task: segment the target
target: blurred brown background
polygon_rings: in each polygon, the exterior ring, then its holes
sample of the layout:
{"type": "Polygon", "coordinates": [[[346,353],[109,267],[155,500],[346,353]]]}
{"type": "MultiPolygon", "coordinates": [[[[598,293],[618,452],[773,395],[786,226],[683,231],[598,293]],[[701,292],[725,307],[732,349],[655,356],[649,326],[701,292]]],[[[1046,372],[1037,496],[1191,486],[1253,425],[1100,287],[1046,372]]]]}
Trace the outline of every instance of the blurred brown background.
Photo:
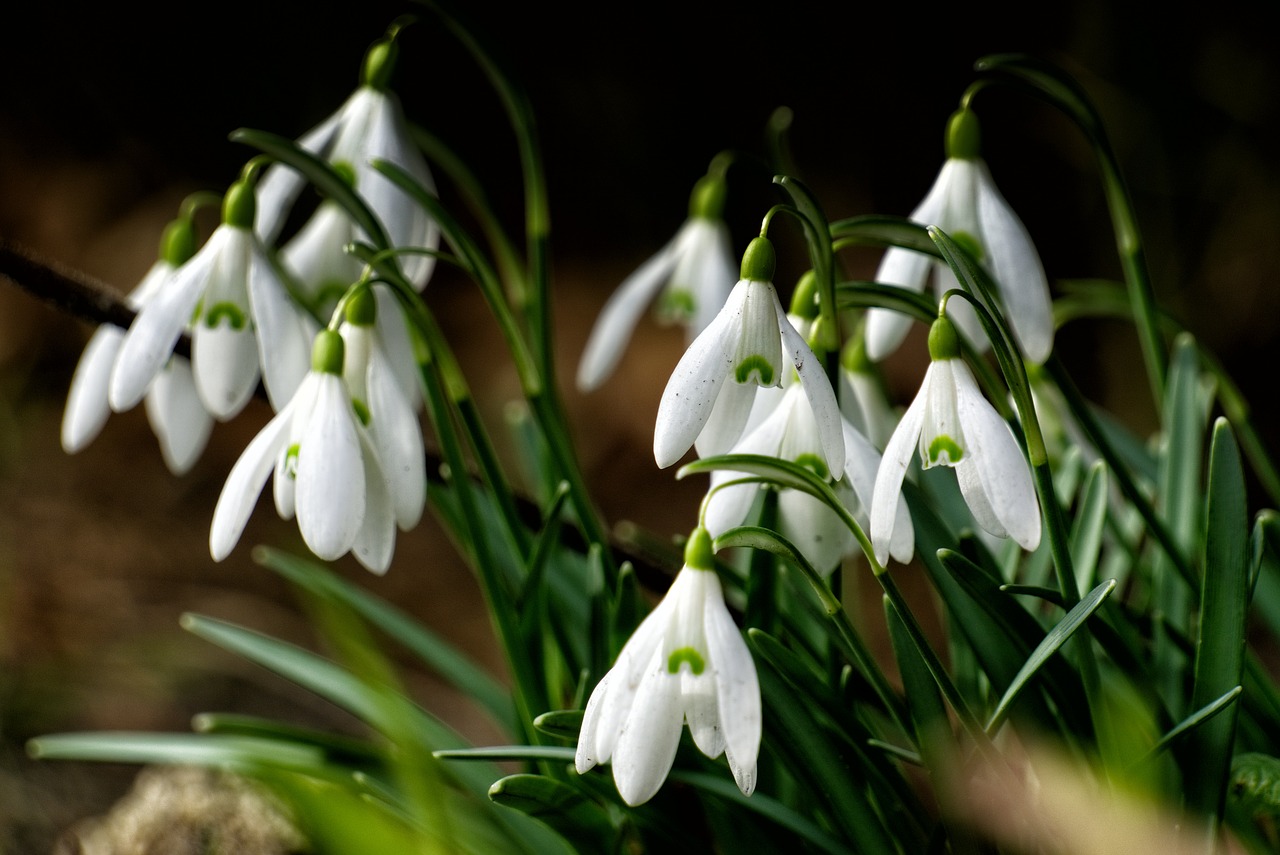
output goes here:
{"type": "MultiPolygon", "coordinates": [[[[721,148],[761,152],[764,122],[779,104],[794,109],[793,154],[832,219],[863,213],[907,214],[927,190],[941,162],[942,127],[983,53],[1020,50],[1063,63],[1100,103],[1133,191],[1159,295],[1236,373],[1273,448],[1280,426],[1271,373],[1280,295],[1280,59],[1261,17],[1271,3],[1221,2],[1196,17],[1174,18],[1165,5],[1097,2],[1036,6],[1036,22],[965,5],[792,3],[765,13],[727,3],[512,7],[487,1],[465,5],[510,66],[520,71],[536,109],[550,179],[562,372],[568,379],[596,311],[614,285],[672,234],[683,219],[689,188],[721,148]]],[[[199,710],[245,710],[342,728],[352,726],[340,713],[180,632],[176,619],[186,609],[229,618],[306,644],[311,636],[285,586],[247,558],[251,542],[301,547],[295,528],[261,507],[233,558],[217,566],[207,557],[207,523],[226,472],[269,413],[258,403],[216,433],[202,461],[182,480],[167,475],[140,410],[113,418],[97,442],[73,459],[58,448],[58,426],[69,377],[89,330],[0,282],[0,852],[46,852],[61,829],[117,799],[137,770],[28,762],[22,742],[39,733],[86,728],[183,729],[199,710]]],[[[113,4],[28,4],[6,11],[0,34],[0,235],[126,291],[152,262],[159,233],[186,192],[225,187],[251,152],[226,140],[227,132],[245,125],[296,136],[330,113],[350,92],[364,48],[407,6],[376,1],[345,11],[233,0],[150,13],[113,4]]],[[[1078,132],[1039,103],[1003,90],[977,99],[993,176],[1035,237],[1051,279],[1120,276],[1093,162],[1078,132]]],[[[612,384],[587,399],[567,389],[589,475],[608,520],[631,519],[665,536],[691,527],[702,487],[655,470],[649,448],[657,399],[683,344],[680,334],[646,324],[612,384]]],[[[409,114],[466,155],[510,223],[523,204],[511,135],[486,83],[462,50],[429,22],[406,31],[396,84],[409,114]]],[[[346,564],[343,571],[406,608],[501,672],[475,586],[434,523],[399,538],[393,570],[382,580],[346,564]]],[[[1058,349],[1087,379],[1088,391],[1144,431],[1154,423],[1135,341],[1120,324],[1067,327],[1058,349]]],[[[501,406],[519,391],[508,365],[494,356],[492,323],[472,289],[444,274],[431,283],[428,299],[447,328],[498,435],[501,406]]],[[[775,198],[766,174],[743,169],[730,179],[731,226],[740,249],[775,198]]],[[[429,675],[409,671],[414,695],[482,741],[493,729],[429,675]]],[[[892,381],[906,394],[918,377],[910,352],[891,361],[892,381]]],[[[785,289],[803,261],[783,248],[779,284],[785,289]]],[[[875,256],[848,258],[860,276],[871,276],[875,256]]]]}

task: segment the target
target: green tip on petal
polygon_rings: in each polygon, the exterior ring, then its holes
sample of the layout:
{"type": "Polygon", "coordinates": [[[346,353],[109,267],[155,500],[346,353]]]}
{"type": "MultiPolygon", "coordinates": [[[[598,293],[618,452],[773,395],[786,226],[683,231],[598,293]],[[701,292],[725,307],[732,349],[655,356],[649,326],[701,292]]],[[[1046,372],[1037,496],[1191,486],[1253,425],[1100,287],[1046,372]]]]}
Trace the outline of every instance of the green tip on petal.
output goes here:
{"type": "Polygon", "coordinates": [[[752,381],[754,376],[754,381],[758,386],[769,387],[774,384],[774,368],[764,356],[758,355],[751,355],[738,364],[735,369],[735,380],[740,384],[745,384],[752,381]]]}
{"type": "Polygon", "coordinates": [[[244,330],[247,325],[247,316],[243,309],[233,302],[224,301],[213,304],[205,311],[203,319],[205,326],[211,329],[216,328],[225,319],[232,330],[244,330]]]}
{"type": "Polygon", "coordinates": [[[946,136],[946,153],[948,158],[965,159],[974,159],[980,157],[981,143],[980,125],[975,113],[971,109],[963,108],[953,113],[948,122],[946,136]]]}
{"type": "Polygon", "coordinates": [[[774,249],[770,241],[764,237],[757,237],[750,242],[743,256],[741,267],[741,279],[747,280],[772,282],[776,264],[776,257],[774,249]]]}
{"type": "Polygon", "coordinates": [[[682,664],[687,663],[695,676],[701,674],[705,668],[705,660],[697,650],[691,647],[682,647],[671,652],[668,658],[667,669],[670,674],[678,674],[682,664]]]}
{"type": "Polygon", "coordinates": [[[964,457],[964,450],[948,435],[937,435],[930,443],[927,450],[927,466],[932,466],[940,463],[953,466],[961,461],[964,457]]]}
{"type": "Polygon", "coordinates": [[[256,201],[253,187],[248,181],[240,180],[231,185],[224,197],[222,212],[222,222],[233,227],[249,230],[253,228],[256,211],[256,201]]]}
{"type": "Polygon", "coordinates": [[[728,186],[722,176],[709,174],[701,178],[695,185],[690,197],[689,212],[690,218],[698,218],[718,220],[722,218],[728,186]]]}
{"type": "Polygon", "coordinates": [[[351,400],[353,410],[363,426],[368,427],[371,420],[371,412],[367,404],[363,401],[353,397],[351,400]]]}
{"type": "Polygon", "coordinates": [[[370,327],[376,323],[377,307],[376,299],[368,285],[361,284],[357,286],[345,304],[344,315],[346,321],[353,326],[370,327]]]}
{"type": "Polygon", "coordinates": [[[790,305],[790,313],[810,321],[820,315],[820,309],[817,279],[815,271],[809,270],[798,280],[790,305]]]}
{"type": "Polygon", "coordinates": [[[195,254],[197,248],[194,224],[191,220],[184,217],[179,217],[170,222],[165,229],[161,240],[159,254],[160,258],[173,267],[181,266],[195,254]]]}
{"type": "Polygon", "coordinates": [[[316,372],[342,375],[344,363],[344,341],[338,332],[326,329],[317,334],[313,344],[312,361],[312,370],[316,372]]]}
{"type": "Polygon", "coordinates": [[[336,161],[330,164],[331,168],[338,177],[348,186],[354,188],[356,184],[356,173],[354,167],[349,163],[345,161],[336,161]]]}
{"type": "Polygon", "coordinates": [[[960,348],[958,334],[952,322],[945,316],[939,316],[932,325],[928,337],[928,346],[930,355],[933,360],[942,360],[959,358],[960,348]]]}
{"type": "Polygon", "coordinates": [[[696,315],[697,305],[696,297],[691,291],[680,288],[669,288],[663,291],[656,306],[655,313],[659,322],[665,324],[688,321],[696,315]]]}
{"type": "Polygon", "coordinates": [[[393,72],[398,53],[398,47],[393,39],[383,39],[374,43],[369,49],[365,57],[362,71],[361,84],[382,91],[387,89],[393,72]]]}
{"type": "Polygon", "coordinates": [[[685,547],[684,563],[689,569],[708,571],[712,570],[714,566],[714,552],[712,539],[708,530],[702,527],[697,527],[690,535],[685,547]]]}

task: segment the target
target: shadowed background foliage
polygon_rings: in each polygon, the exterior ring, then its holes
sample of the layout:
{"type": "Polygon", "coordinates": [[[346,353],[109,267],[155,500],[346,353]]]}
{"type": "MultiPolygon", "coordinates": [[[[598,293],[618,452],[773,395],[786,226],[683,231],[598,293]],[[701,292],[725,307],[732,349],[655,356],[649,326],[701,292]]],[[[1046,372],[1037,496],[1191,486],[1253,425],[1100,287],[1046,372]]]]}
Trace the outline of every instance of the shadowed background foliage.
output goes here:
{"type": "MultiPolygon", "coordinates": [[[[907,214],[924,195],[942,160],[942,129],[982,54],[1018,50],[1058,62],[1077,75],[1102,109],[1133,192],[1160,300],[1217,351],[1244,387],[1273,449],[1280,420],[1270,376],[1280,304],[1280,64],[1259,3],[1223,2],[1191,19],[1151,4],[1091,2],[1036,6],[1034,21],[965,5],[791,3],[764,12],[729,3],[662,2],[584,7],[470,2],[463,11],[526,84],[537,114],[550,182],[562,376],[569,377],[591,321],[612,287],[672,234],[684,216],[689,189],[718,150],[762,152],[765,122],[778,105],[792,109],[791,153],[833,219],[863,213],[907,214]]],[[[121,793],[134,771],[26,763],[21,741],[48,730],[90,727],[184,729],[193,711],[238,707],[350,724],[213,653],[175,627],[179,612],[193,608],[306,641],[306,626],[280,583],[252,565],[243,546],[226,565],[212,565],[205,550],[208,517],[226,471],[267,414],[260,406],[218,430],[195,472],[177,481],[165,472],[139,412],[116,418],[90,450],[69,459],[57,448],[57,425],[70,373],[89,329],[0,285],[0,829],[0,850],[45,851],[61,827],[102,809],[121,793]]],[[[0,235],[126,291],[149,266],[160,230],[187,191],[225,188],[251,153],[225,137],[242,125],[296,136],[330,113],[350,93],[364,49],[405,6],[373,1],[344,12],[237,0],[150,13],[110,4],[21,4],[0,28],[0,235]]],[[[1089,149],[1066,120],[1022,95],[992,89],[976,99],[993,176],[1039,245],[1050,280],[1120,276],[1089,149]]],[[[689,529],[701,488],[654,469],[649,450],[658,394],[683,345],[680,335],[646,325],[611,386],[586,399],[569,393],[588,471],[608,520],[632,519],[664,535],[689,529]]],[[[409,115],[466,156],[508,222],[517,223],[523,205],[511,133],[493,96],[466,53],[428,20],[405,31],[395,84],[409,115]]],[[[475,587],[437,530],[428,524],[401,539],[391,575],[367,583],[500,668],[475,587]]],[[[1145,432],[1154,422],[1135,339],[1119,324],[1068,326],[1058,351],[1088,377],[1087,390],[1145,432]]],[[[494,422],[517,389],[480,301],[458,278],[443,274],[428,292],[494,422]]],[[[767,171],[746,164],[731,173],[729,206],[735,245],[742,249],[774,197],[767,171]]],[[[491,731],[426,675],[413,688],[483,738],[491,731]]],[[[889,363],[891,383],[905,396],[917,381],[923,348],[907,349],[889,363]]],[[[245,537],[297,546],[297,534],[264,512],[245,537]]],[[[803,268],[797,245],[783,241],[779,283],[784,288],[803,268]]],[[[849,272],[869,278],[876,256],[849,255],[849,272]]]]}

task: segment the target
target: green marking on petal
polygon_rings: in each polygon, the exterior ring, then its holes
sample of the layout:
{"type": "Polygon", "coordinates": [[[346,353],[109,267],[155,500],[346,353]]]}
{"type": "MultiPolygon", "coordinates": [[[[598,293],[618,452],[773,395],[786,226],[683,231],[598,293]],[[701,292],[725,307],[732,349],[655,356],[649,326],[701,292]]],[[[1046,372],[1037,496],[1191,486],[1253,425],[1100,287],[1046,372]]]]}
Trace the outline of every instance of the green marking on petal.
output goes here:
{"type": "Polygon", "coordinates": [[[204,323],[209,328],[216,328],[224,318],[233,330],[243,330],[247,324],[247,317],[244,311],[235,303],[227,302],[219,302],[208,308],[204,315],[204,323]]]}
{"type": "Polygon", "coordinates": [[[371,413],[366,403],[358,398],[351,398],[353,409],[363,425],[367,427],[371,419],[371,413]]]}
{"type": "Polygon", "coordinates": [[[795,463],[812,471],[820,478],[825,480],[830,477],[830,472],[825,462],[820,456],[810,453],[800,454],[795,460],[795,463]]]}
{"type": "Polygon", "coordinates": [[[928,448],[928,466],[940,464],[953,466],[961,461],[964,456],[964,451],[952,438],[944,434],[936,436],[931,442],[928,448]]]}
{"type": "Polygon", "coordinates": [[[295,443],[288,447],[286,452],[284,470],[287,476],[291,478],[296,478],[297,470],[297,464],[299,452],[299,444],[295,443]]]}
{"type": "Polygon", "coordinates": [[[668,288],[661,295],[655,313],[659,322],[665,324],[688,321],[694,317],[697,306],[695,297],[691,291],[680,288],[668,288]]]}
{"type": "Polygon", "coordinates": [[[672,651],[668,658],[667,669],[670,674],[678,674],[682,663],[688,663],[690,669],[694,675],[699,675],[705,670],[705,662],[701,654],[695,649],[691,647],[683,647],[672,651]]]}
{"type": "Polygon", "coordinates": [[[738,364],[735,370],[735,378],[738,383],[744,384],[752,380],[754,374],[756,384],[766,387],[772,386],[774,382],[774,368],[765,357],[757,354],[748,357],[738,364]]]}

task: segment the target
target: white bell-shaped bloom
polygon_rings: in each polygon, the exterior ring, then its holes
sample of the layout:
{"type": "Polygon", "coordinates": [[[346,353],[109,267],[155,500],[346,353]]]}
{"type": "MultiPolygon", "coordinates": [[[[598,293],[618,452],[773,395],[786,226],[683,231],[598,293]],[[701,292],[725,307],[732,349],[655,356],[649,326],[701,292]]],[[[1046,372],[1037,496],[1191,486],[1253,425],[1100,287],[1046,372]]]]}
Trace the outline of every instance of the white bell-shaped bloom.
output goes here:
{"type": "Polygon", "coordinates": [[[367,569],[380,574],[388,569],[394,548],[396,508],[376,452],[343,380],[344,344],[340,334],[326,330],[316,336],[312,368],[286,406],[257,434],[231,470],[215,509],[210,532],[210,550],[215,561],[223,560],[236,545],[268,476],[274,472],[274,495],[277,512],[287,520],[295,515],[304,541],[312,552],[324,560],[334,560],[350,550],[367,569]]]}
{"type": "Polygon", "coordinates": [[[842,413],[849,423],[877,449],[884,449],[898,422],[898,417],[891,406],[873,365],[866,354],[864,339],[850,339],[842,354],[838,397],[842,413]]]}
{"type": "Polygon", "coordinates": [[[978,525],[993,536],[1010,537],[1026,550],[1034,550],[1039,543],[1041,532],[1040,510],[1027,462],[1010,428],[981,393],[968,366],[960,357],[955,330],[946,317],[937,319],[928,338],[933,359],[916,396],[887,445],[873,491],[871,511],[871,537],[878,561],[886,562],[901,505],[901,486],[913,453],[919,454],[923,469],[942,464],[954,468],[962,494],[978,525]]]}
{"type": "MultiPolygon", "coordinates": [[[[1047,277],[1029,233],[997,189],[984,161],[979,156],[977,120],[971,111],[961,110],[952,117],[948,130],[948,157],[929,193],[909,217],[915,222],[937,226],[974,254],[994,280],[1004,314],[1024,355],[1035,364],[1044,363],[1052,349],[1054,330],[1047,277]]],[[[931,277],[939,298],[945,291],[960,287],[947,264],[917,251],[897,247],[886,250],[875,280],[921,292],[931,277]]],[[[866,344],[868,356],[877,362],[899,346],[912,321],[908,316],[888,309],[874,308],[867,313],[866,344]]],[[[970,305],[954,305],[951,316],[969,341],[982,348],[987,340],[970,305]]]]}
{"type": "MultiPolygon", "coordinates": [[[[163,459],[171,472],[178,476],[190,470],[207,444],[213,421],[198,399],[189,362],[186,358],[175,355],[165,364],[146,391],[146,410],[150,425],[160,442],[163,459]]],[[[109,391],[110,380],[125,334],[124,330],[104,323],[91,337],[73,375],[61,430],[62,445],[69,454],[85,448],[100,432],[110,414],[109,391]]],[[[160,257],[125,300],[135,311],[151,300],[175,267],[190,258],[196,249],[194,228],[189,218],[181,217],[168,224],[161,242],[160,257]]]]}
{"type": "Polygon", "coordinates": [[[397,522],[401,530],[410,530],[420,521],[426,501],[426,472],[423,439],[415,408],[401,387],[375,321],[378,303],[373,291],[367,288],[361,290],[349,300],[339,332],[345,343],[346,355],[343,374],[354,407],[365,425],[380,462],[395,509],[397,522]]]}
{"type": "Polygon", "coordinates": [[[724,180],[717,175],[707,175],[695,187],[690,205],[690,216],[672,240],[628,277],[613,293],[600,313],[583,353],[577,375],[577,387],[584,392],[597,388],[614,370],[641,315],[656,298],[659,321],[683,323],[690,343],[710,324],[724,304],[735,282],[736,274],[728,230],[722,219],[724,180]]]}
{"type": "MultiPolygon", "coordinates": [[[[831,473],[826,469],[812,411],[796,384],[789,385],[773,411],[734,446],[731,453],[765,455],[801,464],[830,482],[837,496],[866,530],[875,477],[882,459],[878,451],[846,420],[842,424],[846,453],[844,470],[839,481],[831,481],[831,473]]],[[[778,490],[777,525],[779,533],[796,545],[809,562],[820,572],[829,572],[856,547],[855,537],[837,514],[823,502],[802,491],[784,488],[778,490]]],[[[717,469],[711,476],[711,494],[705,508],[704,525],[716,537],[746,521],[761,486],[755,483],[731,484],[747,474],[717,469]]],[[[891,542],[891,552],[896,561],[910,562],[914,549],[914,531],[905,503],[901,498],[891,542]]]]}
{"type": "MultiPolygon", "coordinates": [[[[376,42],[366,56],[361,85],[336,112],[297,141],[301,147],[330,164],[350,170],[354,188],[381,223],[392,246],[433,249],[439,245],[439,228],[416,200],[371,164],[378,159],[399,166],[433,195],[436,187],[422,154],[412,140],[400,103],[386,87],[395,57],[394,40],[376,42]]],[[[285,265],[299,277],[339,275],[323,269],[313,256],[317,254],[326,258],[333,254],[333,244],[315,238],[329,234],[336,224],[348,234],[338,248],[356,238],[368,240],[335,205],[320,205],[312,219],[282,251],[285,265]]],[[[268,243],[275,241],[305,182],[301,174],[286,165],[276,164],[267,169],[257,189],[261,212],[257,225],[258,234],[268,243]]],[[[420,288],[424,286],[435,264],[432,255],[402,255],[401,264],[406,276],[420,288]]]]}
{"type": "Polygon", "coordinates": [[[771,280],[774,264],[772,247],[764,237],[754,239],[743,257],[742,278],[734,287],[724,307],[687,350],[673,372],[660,401],[655,428],[654,447],[656,463],[662,468],[677,462],[696,440],[698,453],[703,457],[727,452],[740,437],[748,421],[758,388],[781,385],[789,367],[794,367],[814,415],[826,465],[831,472],[843,471],[845,454],[839,410],[833,390],[818,359],[785,314],[771,280]]]}
{"type": "Polygon", "coordinates": [[[660,789],[673,764],[683,724],[687,723],[696,746],[712,759],[724,753],[739,789],[748,796],[754,791],[762,724],[760,691],[754,661],[724,602],[721,585],[714,571],[710,537],[705,529],[696,529],[686,548],[686,562],[663,600],[632,634],[613,667],[596,686],[587,704],[574,762],[580,775],[599,763],[611,763],[618,792],[630,806],[646,802],[660,789]]]}
{"type": "Polygon", "coordinates": [[[198,397],[211,415],[223,421],[237,414],[253,394],[260,376],[273,407],[278,410],[293,394],[308,369],[308,344],[314,325],[291,298],[252,230],[254,213],[253,190],[242,180],[227,190],[222,223],[192,258],[170,273],[142,307],[125,337],[110,378],[109,401],[118,412],[135,406],[171,356],[175,344],[189,323],[192,327],[192,368],[198,397]]]}

